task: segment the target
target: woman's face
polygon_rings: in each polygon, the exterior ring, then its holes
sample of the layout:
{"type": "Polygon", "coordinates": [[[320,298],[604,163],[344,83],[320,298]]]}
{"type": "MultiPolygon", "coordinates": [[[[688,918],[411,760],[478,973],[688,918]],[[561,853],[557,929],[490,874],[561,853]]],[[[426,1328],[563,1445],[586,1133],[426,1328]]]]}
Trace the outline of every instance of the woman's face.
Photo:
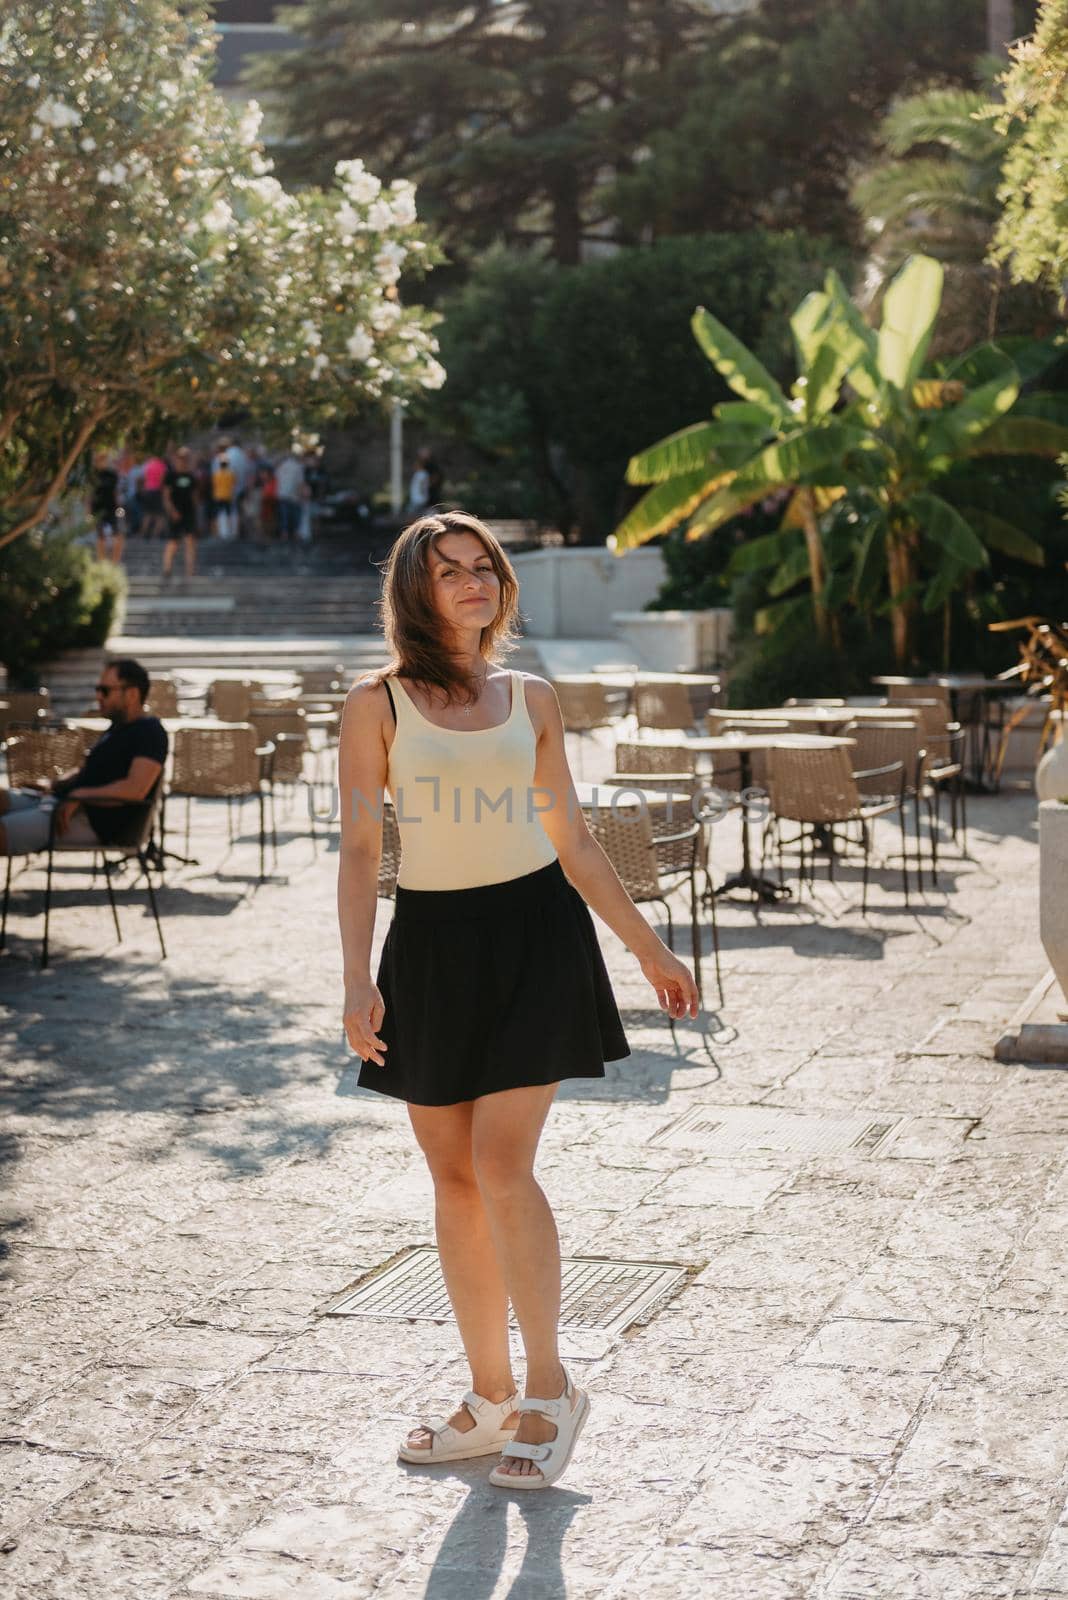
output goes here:
{"type": "Polygon", "coordinates": [[[442,535],[429,550],[429,567],[435,607],[445,621],[459,629],[485,628],[496,619],[500,603],[500,583],[489,554],[482,542],[472,533],[459,532],[442,535]]]}

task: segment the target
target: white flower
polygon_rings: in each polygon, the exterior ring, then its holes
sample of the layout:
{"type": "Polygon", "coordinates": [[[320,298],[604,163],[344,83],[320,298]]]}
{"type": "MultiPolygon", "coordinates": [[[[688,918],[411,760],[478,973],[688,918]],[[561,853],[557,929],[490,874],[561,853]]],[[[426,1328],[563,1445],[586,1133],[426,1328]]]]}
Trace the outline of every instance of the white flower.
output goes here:
{"type": "Polygon", "coordinates": [[[128,169],[122,162],[116,162],[111,168],[105,167],[100,169],[97,176],[99,184],[118,186],[125,182],[128,174],[128,169]]]}
{"type": "Polygon", "coordinates": [[[80,125],[82,119],[80,112],[54,97],[43,100],[35,113],[35,120],[45,126],[58,129],[80,125]]]}
{"type": "Polygon", "coordinates": [[[173,103],[178,99],[179,91],[177,84],[172,80],[167,80],[160,83],[159,88],[160,95],[168,102],[173,103]]]}
{"type": "Polygon", "coordinates": [[[417,216],[415,200],[415,184],[407,180],[398,180],[391,185],[393,218],[396,224],[402,226],[413,224],[417,216]]]}
{"type": "Polygon", "coordinates": [[[401,308],[397,302],[383,299],[375,304],[370,311],[370,320],[373,328],[377,331],[382,332],[387,330],[401,320],[402,313],[401,308]]]}
{"type": "Polygon", "coordinates": [[[329,359],[323,352],[318,352],[314,357],[311,368],[311,375],[313,379],[318,379],[322,374],[330,365],[329,359]]]}
{"type": "Polygon", "coordinates": [[[234,214],[228,202],[220,196],[203,216],[202,221],[203,228],[210,232],[220,234],[230,231],[234,224],[234,214]]]}
{"type": "Polygon", "coordinates": [[[336,215],[336,221],[339,232],[342,238],[348,240],[362,227],[362,219],[350,202],[346,199],[339,206],[336,215]]]}
{"type": "Polygon", "coordinates": [[[444,368],[438,361],[431,359],[428,363],[420,379],[422,386],[432,390],[440,389],[446,381],[447,374],[444,368]]]}
{"type": "Polygon", "coordinates": [[[87,154],[93,153],[97,147],[97,143],[95,139],[90,136],[86,136],[80,142],[80,148],[87,154]]]}
{"type": "Polygon", "coordinates": [[[335,167],[335,173],[341,182],[342,187],[347,196],[357,204],[368,205],[377,197],[381,189],[381,181],[366,170],[363,161],[357,158],[338,162],[335,167]]]}
{"type": "Polygon", "coordinates": [[[250,99],[245,105],[237,124],[238,136],[246,146],[251,146],[256,140],[263,117],[263,111],[256,99],[250,99]]]}
{"type": "Polygon", "coordinates": [[[394,225],[394,216],[392,207],[386,199],[378,198],[370,207],[368,212],[367,221],[369,228],[377,232],[387,232],[394,225]]]}
{"type": "Polygon", "coordinates": [[[72,323],[77,320],[77,314],[73,308],[67,308],[62,314],[62,319],[67,322],[72,323]]]}
{"type": "Polygon", "coordinates": [[[322,336],[320,331],[312,321],[306,319],[301,325],[300,330],[306,345],[315,348],[322,344],[322,336]]]}
{"type": "Polygon", "coordinates": [[[394,241],[387,241],[374,257],[374,265],[381,281],[387,285],[395,284],[399,278],[402,265],[407,253],[405,247],[394,241]]]}
{"type": "Polygon", "coordinates": [[[361,324],[357,326],[346,342],[346,349],[354,361],[365,362],[372,354],[374,346],[372,338],[366,329],[361,324]]]}

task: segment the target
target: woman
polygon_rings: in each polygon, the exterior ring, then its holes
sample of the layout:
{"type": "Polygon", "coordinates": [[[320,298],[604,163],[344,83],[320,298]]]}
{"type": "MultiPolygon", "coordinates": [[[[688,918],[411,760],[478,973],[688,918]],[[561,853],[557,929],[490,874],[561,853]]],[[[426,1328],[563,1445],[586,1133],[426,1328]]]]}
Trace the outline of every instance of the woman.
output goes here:
{"type": "Polygon", "coordinates": [[[342,824],[339,888],[347,1038],[362,1060],[359,1084],[403,1100],[433,1178],[441,1269],[471,1369],[472,1388],[448,1422],[415,1428],[398,1452],[406,1462],[433,1463],[502,1452],[489,1481],[504,1488],[541,1489],[556,1481],[567,1464],[590,1405],[559,1360],[560,1253],[554,1219],[532,1172],[539,1138],[560,1079],[604,1076],[604,1062],[629,1054],[588,910],[590,905],[630,948],[669,1016],[698,1015],[694,979],[648,926],[585,825],[571,784],[559,707],[548,682],[502,668],[499,657],[514,637],[518,590],[515,574],[496,538],[473,516],[452,512],[420,518],[400,535],[387,562],[383,604],[392,664],[351,690],[344,713],[339,760],[342,824]],[[375,983],[370,968],[381,839],[381,795],[389,787],[403,840],[395,909],[375,983]],[[515,1310],[527,1361],[525,1397],[519,1401],[509,1364],[508,1301],[515,1310]]]}

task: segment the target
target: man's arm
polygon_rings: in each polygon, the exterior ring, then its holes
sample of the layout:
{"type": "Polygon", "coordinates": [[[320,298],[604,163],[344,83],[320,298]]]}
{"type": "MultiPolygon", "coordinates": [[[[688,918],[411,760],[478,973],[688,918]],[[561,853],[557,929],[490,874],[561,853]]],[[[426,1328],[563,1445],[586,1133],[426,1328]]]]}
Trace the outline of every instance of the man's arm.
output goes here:
{"type": "Polygon", "coordinates": [[[81,786],[71,789],[66,798],[79,802],[103,802],[134,803],[145,800],[162,771],[162,764],[144,756],[135,756],[126,776],[109,784],[91,787],[81,786]]]}

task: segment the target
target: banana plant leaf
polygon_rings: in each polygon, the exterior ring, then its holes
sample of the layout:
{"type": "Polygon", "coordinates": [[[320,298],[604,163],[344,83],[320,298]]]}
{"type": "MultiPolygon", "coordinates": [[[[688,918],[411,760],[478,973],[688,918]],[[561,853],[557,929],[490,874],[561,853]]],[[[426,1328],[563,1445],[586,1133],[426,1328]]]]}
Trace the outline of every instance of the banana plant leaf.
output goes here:
{"type": "Polygon", "coordinates": [[[739,471],[736,482],[738,488],[761,487],[764,492],[787,485],[801,484],[831,488],[840,487],[843,455],[862,442],[863,432],[848,422],[834,420],[802,428],[767,446],[739,471]]]}
{"type": "Polygon", "coordinates": [[[802,542],[798,547],[791,551],[772,575],[768,583],[768,593],[775,598],[784,595],[798,583],[810,575],[810,565],[807,547],[802,542]]]}
{"type": "Polygon", "coordinates": [[[761,407],[769,419],[778,426],[786,424],[794,416],[789,401],[778,383],[751,351],[706,309],[700,306],[692,316],[691,327],[699,345],[732,389],[745,400],[761,407]]]}
{"type": "Polygon", "coordinates": [[[640,499],[616,529],[617,549],[627,549],[642,543],[660,533],[675,527],[688,518],[699,505],[735,476],[731,471],[716,478],[703,466],[656,486],[640,499]]]}
{"type": "Polygon", "coordinates": [[[797,350],[800,375],[793,391],[804,403],[806,420],[813,421],[831,412],[837,401],[850,362],[839,345],[828,337],[833,311],[831,299],[825,292],[813,291],[805,297],[791,318],[790,324],[797,350]]]}
{"type": "Polygon", "coordinates": [[[1018,527],[985,508],[964,506],[959,508],[962,516],[966,519],[987,547],[1036,566],[1043,566],[1045,562],[1045,551],[1041,545],[1018,527]]]}
{"type": "Polygon", "coordinates": [[[999,418],[985,431],[971,441],[967,453],[971,455],[1003,454],[1008,455],[1035,455],[1055,457],[1068,450],[1068,427],[1039,418],[1011,414],[999,418]]]}
{"type": "Polygon", "coordinates": [[[746,429],[712,421],[694,424],[667,437],[631,458],[626,471],[626,481],[631,484],[659,483],[703,467],[710,478],[715,471],[735,467],[747,460],[762,443],[767,430],[746,429]]]}
{"type": "Polygon", "coordinates": [[[881,377],[899,390],[908,391],[919,375],[924,363],[942,298],[944,270],[940,262],[929,256],[915,255],[910,257],[888,287],[883,302],[882,322],[878,337],[878,366],[881,377]]]}
{"type": "Polygon", "coordinates": [[[970,569],[967,565],[947,556],[923,592],[922,609],[928,613],[937,610],[954,594],[961,585],[970,569]]]}
{"type": "Polygon", "coordinates": [[[921,492],[912,496],[904,505],[905,514],[917,525],[926,541],[966,568],[976,568],[988,565],[987,552],[977,535],[961,513],[941,497],[927,492],[921,492]]]}
{"type": "Polygon", "coordinates": [[[828,336],[840,351],[845,361],[848,380],[855,392],[864,400],[871,401],[878,396],[882,382],[877,359],[877,345],[875,336],[852,301],[837,273],[830,271],[824,287],[832,303],[834,315],[828,328],[828,336]]]}
{"type": "Polygon", "coordinates": [[[1000,342],[989,341],[972,348],[946,364],[941,374],[944,380],[963,382],[968,389],[973,389],[1013,372],[1018,376],[1020,370],[1013,358],[1000,342]]]}
{"type": "Polygon", "coordinates": [[[725,569],[725,575],[732,578],[750,572],[764,570],[779,565],[802,540],[801,533],[795,529],[787,532],[781,531],[759,536],[739,546],[732,554],[725,569]]]}
{"type": "Polygon", "coordinates": [[[1006,371],[970,392],[956,406],[937,414],[931,423],[927,437],[931,454],[953,456],[967,449],[970,442],[978,439],[1013,407],[1019,395],[1019,377],[1011,364],[1006,371]]]}
{"type": "Polygon", "coordinates": [[[731,426],[761,428],[769,432],[769,415],[766,407],[747,400],[721,401],[713,409],[713,414],[717,420],[731,426]]]}
{"type": "Polygon", "coordinates": [[[754,630],[759,635],[767,635],[782,627],[796,617],[811,617],[812,607],[809,595],[800,595],[777,601],[757,611],[754,617],[754,630]]]}

